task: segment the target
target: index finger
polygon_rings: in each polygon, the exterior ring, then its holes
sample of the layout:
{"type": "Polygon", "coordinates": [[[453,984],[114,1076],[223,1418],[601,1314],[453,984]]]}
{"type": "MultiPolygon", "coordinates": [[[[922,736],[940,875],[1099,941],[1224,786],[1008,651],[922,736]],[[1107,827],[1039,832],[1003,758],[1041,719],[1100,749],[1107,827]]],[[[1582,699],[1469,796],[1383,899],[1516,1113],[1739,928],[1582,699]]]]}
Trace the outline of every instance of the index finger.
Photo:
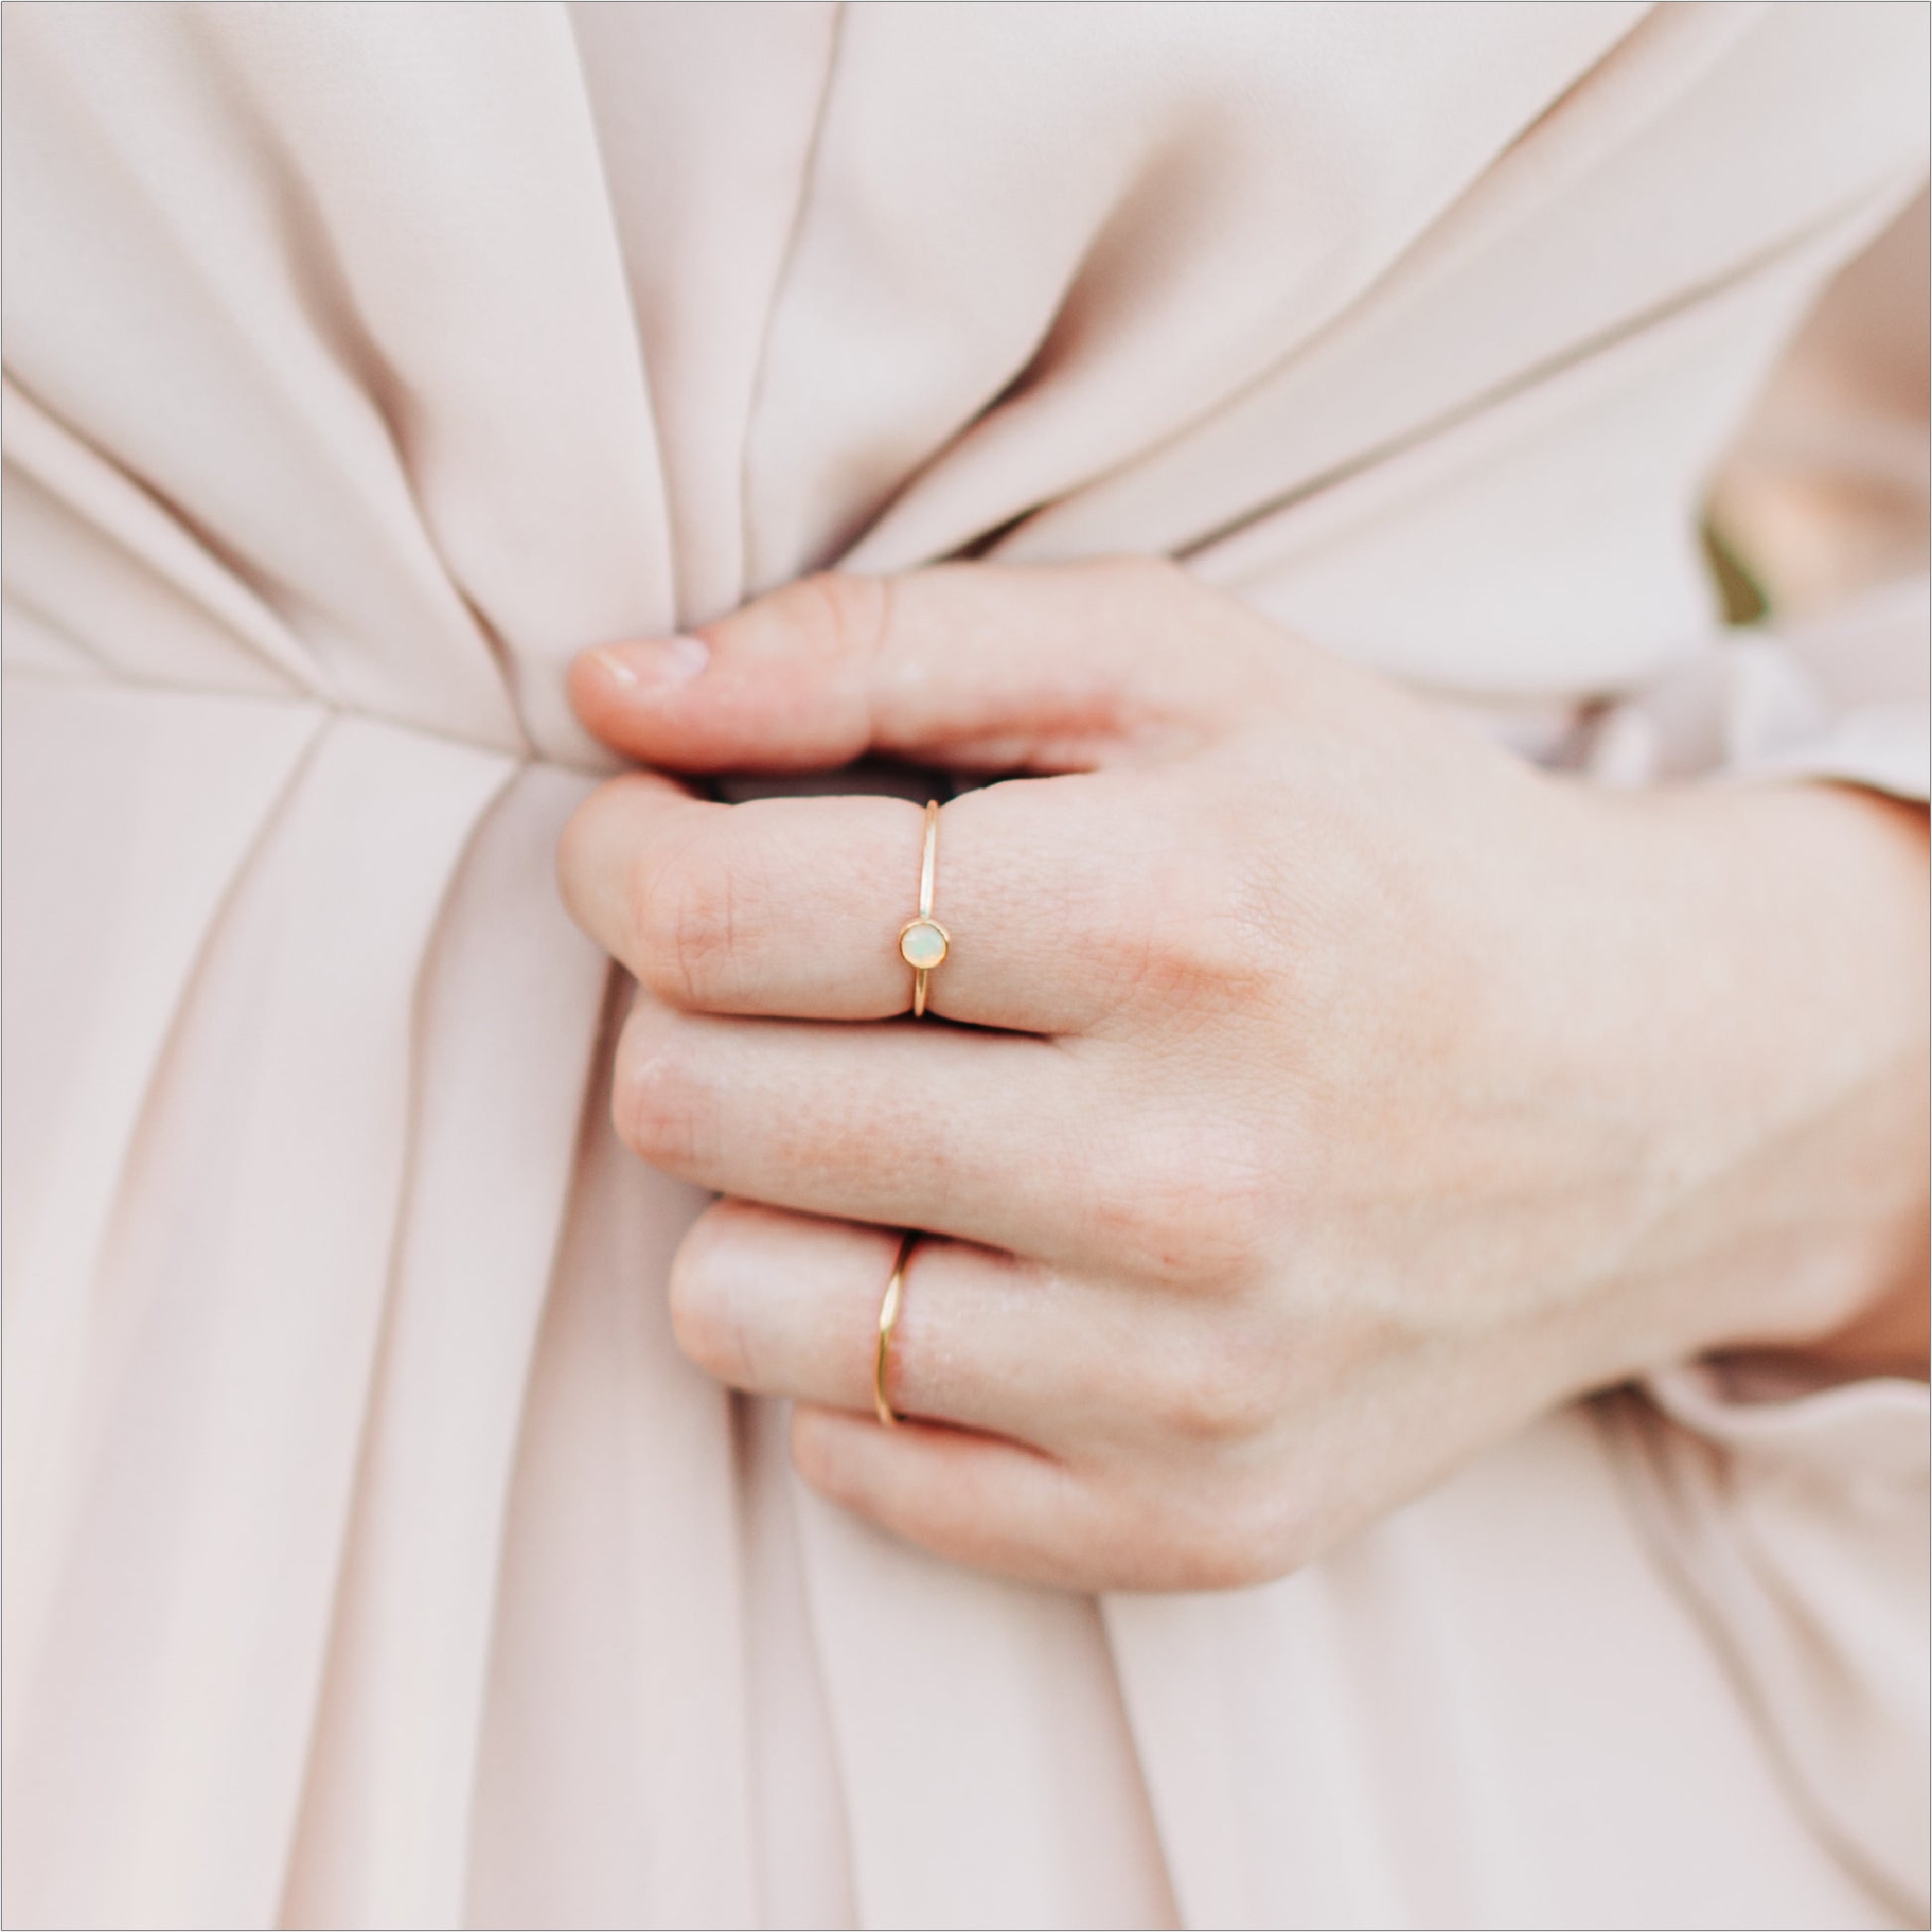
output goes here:
{"type": "Polygon", "coordinates": [[[1131,557],[1052,566],[948,565],[883,578],[833,572],[795,582],[682,637],[615,643],[582,653],[570,669],[570,697],[587,726],[608,744],[645,764],[689,772],[831,769],[871,751],[965,770],[1055,772],[1090,770],[1194,744],[1236,720],[1265,678],[1245,626],[1197,649],[1206,596],[1167,563],[1131,557]]]}

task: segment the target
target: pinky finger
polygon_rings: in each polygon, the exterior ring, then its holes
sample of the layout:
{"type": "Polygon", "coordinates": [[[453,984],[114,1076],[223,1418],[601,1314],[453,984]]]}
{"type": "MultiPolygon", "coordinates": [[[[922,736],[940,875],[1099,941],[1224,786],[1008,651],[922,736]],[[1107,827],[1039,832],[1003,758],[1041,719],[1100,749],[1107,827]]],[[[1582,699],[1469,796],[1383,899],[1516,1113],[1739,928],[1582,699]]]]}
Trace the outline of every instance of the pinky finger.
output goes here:
{"type": "Polygon", "coordinates": [[[818,1493],[911,1543],[969,1567],[1071,1589],[1101,1590],[1118,1581],[1124,1554],[1104,1532],[1104,1513],[1085,1476],[1042,1451],[964,1430],[909,1420],[890,1430],[852,1412],[799,1403],[793,1410],[791,1456],[802,1478],[818,1493]]]}

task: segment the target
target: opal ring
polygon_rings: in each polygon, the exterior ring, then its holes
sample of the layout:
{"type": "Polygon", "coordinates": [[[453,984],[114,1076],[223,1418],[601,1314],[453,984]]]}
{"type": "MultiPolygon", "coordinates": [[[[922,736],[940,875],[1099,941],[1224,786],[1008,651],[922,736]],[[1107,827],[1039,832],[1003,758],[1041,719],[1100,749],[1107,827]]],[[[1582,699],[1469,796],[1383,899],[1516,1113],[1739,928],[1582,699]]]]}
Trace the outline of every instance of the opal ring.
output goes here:
{"type": "Polygon", "coordinates": [[[873,1377],[873,1390],[876,1413],[882,1425],[893,1428],[898,1420],[892,1407],[888,1390],[888,1378],[891,1344],[902,1302],[905,1268],[919,1232],[909,1229],[902,1237],[881,1306],[873,1377]]]}
{"type": "Polygon", "coordinates": [[[945,928],[932,916],[939,803],[929,800],[926,804],[917,914],[900,928],[897,947],[904,962],[914,971],[912,1014],[922,1016],[926,1008],[929,976],[947,957],[951,940],[945,928]]]}

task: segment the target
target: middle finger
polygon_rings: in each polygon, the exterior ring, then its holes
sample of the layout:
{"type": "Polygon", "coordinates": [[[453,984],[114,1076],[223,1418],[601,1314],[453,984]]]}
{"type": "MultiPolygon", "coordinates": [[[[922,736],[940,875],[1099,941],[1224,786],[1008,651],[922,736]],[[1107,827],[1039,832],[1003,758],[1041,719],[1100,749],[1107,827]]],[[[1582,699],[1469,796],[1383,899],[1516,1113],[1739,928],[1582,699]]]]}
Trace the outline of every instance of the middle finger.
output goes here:
{"type": "MultiPolygon", "coordinates": [[[[897,951],[900,926],[916,912],[924,827],[922,807],[897,797],[766,797],[732,806],[694,799],[667,779],[636,773],[602,785],[571,821],[561,859],[562,886],[574,917],[662,1001],[685,1010],[842,1021],[885,1019],[909,1010],[913,974],[897,951]]],[[[1119,1002],[1133,966],[1129,907],[1148,902],[1150,848],[1117,807],[1106,775],[1004,782],[951,799],[938,815],[934,916],[950,935],[950,951],[930,977],[929,1011],[971,1025],[1053,1035],[1089,1031],[1119,1002]]]]}

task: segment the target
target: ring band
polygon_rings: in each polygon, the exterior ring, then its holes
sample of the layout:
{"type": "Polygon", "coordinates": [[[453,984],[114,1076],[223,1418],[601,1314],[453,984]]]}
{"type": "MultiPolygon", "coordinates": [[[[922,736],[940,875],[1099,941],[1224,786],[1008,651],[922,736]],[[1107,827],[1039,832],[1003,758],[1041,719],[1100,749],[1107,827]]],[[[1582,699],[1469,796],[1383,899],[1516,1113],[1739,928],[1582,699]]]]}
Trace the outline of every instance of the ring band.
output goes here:
{"type": "Polygon", "coordinates": [[[893,1410],[888,1393],[888,1375],[891,1344],[902,1303],[905,1267],[919,1232],[909,1229],[902,1237],[880,1310],[873,1381],[875,1408],[879,1421],[886,1427],[896,1426],[899,1419],[893,1410]]]}
{"type": "Polygon", "coordinates": [[[917,1018],[925,1013],[929,975],[946,959],[951,941],[946,929],[932,915],[936,862],[936,843],[939,809],[938,801],[928,800],[925,807],[918,906],[917,914],[902,926],[898,935],[898,951],[914,974],[912,1014],[917,1018]]]}

